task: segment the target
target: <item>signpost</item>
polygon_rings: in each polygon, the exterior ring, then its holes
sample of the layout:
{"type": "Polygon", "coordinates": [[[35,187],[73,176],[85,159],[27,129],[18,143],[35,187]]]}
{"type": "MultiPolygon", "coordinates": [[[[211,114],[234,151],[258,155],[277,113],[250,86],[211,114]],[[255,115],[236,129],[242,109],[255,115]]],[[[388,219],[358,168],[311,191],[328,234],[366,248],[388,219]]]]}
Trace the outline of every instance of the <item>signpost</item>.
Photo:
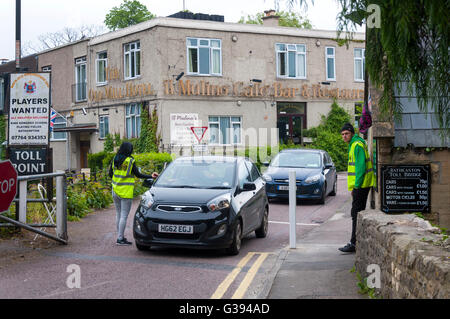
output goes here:
{"type": "Polygon", "coordinates": [[[430,165],[382,165],[381,168],[382,203],[381,207],[382,211],[389,213],[412,212],[421,212],[426,213],[430,212],[430,202],[431,204],[430,194],[431,178],[430,165]]]}
{"type": "Polygon", "coordinates": [[[4,161],[0,163],[0,213],[8,210],[17,193],[17,173],[10,161],[4,161]]]}

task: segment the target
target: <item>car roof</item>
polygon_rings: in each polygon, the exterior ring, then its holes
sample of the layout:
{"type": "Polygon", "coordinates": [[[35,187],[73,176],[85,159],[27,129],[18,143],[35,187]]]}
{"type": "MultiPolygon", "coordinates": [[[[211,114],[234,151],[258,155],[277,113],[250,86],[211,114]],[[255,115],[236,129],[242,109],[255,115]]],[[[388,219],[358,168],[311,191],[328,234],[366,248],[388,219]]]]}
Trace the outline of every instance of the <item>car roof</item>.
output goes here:
{"type": "Polygon", "coordinates": [[[185,161],[204,162],[208,161],[213,162],[235,162],[244,159],[243,157],[221,156],[215,156],[209,155],[207,156],[185,156],[175,159],[175,161],[185,161]]]}
{"type": "Polygon", "coordinates": [[[326,152],[326,151],[318,149],[285,149],[281,151],[280,152],[280,153],[285,152],[304,152],[319,153],[326,152]]]}

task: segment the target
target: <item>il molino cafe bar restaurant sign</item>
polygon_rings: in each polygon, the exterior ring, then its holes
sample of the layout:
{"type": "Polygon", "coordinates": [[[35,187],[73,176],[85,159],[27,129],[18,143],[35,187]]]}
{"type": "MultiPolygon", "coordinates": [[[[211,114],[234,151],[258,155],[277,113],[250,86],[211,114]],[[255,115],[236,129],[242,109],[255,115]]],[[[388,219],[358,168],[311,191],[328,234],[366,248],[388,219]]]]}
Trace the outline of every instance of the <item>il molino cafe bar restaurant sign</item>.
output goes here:
{"type": "MultiPolygon", "coordinates": [[[[218,97],[267,98],[294,98],[301,97],[307,99],[323,99],[362,100],[364,97],[364,90],[358,89],[342,89],[318,85],[304,85],[297,87],[289,87],[280,82],[274,82],[273,84],[255,83],[251,85],[247,85],[242,82],[233,82],[229,84],[213,84],[204,80],[193,81],[189,80],[182,80],[176,81],[166,79],[163,83],[164,96],[202,96],[211,98],[218,97]]],[[[113,100],[156,95],[154,88],[150,83],[140,84],[135,84],[129,83],[122,87],[106,86],[101,89],[91,89],[89,92],[89,100],[93,102],[98,103],[104,100],[113,100]]]]}

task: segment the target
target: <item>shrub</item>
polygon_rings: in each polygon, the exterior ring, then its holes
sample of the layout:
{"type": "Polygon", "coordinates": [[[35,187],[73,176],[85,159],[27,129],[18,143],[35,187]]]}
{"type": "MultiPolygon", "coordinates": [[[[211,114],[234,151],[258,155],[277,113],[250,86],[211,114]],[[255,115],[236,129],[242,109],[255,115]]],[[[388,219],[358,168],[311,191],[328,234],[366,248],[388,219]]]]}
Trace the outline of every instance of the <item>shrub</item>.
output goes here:
{"type": "Polygon", "coordinates": [[[341,139],[340,130],[343,124],[350,122],[351,118],[347,111],[338,105],[336,101],[334,101],[331,107],[331,111],[326,116],[322,116],[321,124],[317,127],[305,131],[305,136],[311,137],[314,139],[313,143],[307,146],[307,148],[321,149],[328,152],[336,166],[337,171],[344,171],[347,169],[348,145],[341,139]]]}
{"type": "Polygon", "coordinates": [[[104,143],[104,152],[113,152],[114,150],[114,140],[111,134],[107,134],[104,143]]]}
{"type": "Polygon", "coordinates": [[[83,217],[88,214],[90,210],[87,202],[86,195],[78,190],[75,186],[68,186],[67,189],[67,204],[68,214],[69,220],[76,220],[83,217]]]}
{"type": "Polygon", "coordinates": [[[105,167],[103,161],[105,157],[109,155],[109,153],[105,151],[101,151],[103,152],[88,154],[88,167],[93,171],[101,170],[105,167]]]}

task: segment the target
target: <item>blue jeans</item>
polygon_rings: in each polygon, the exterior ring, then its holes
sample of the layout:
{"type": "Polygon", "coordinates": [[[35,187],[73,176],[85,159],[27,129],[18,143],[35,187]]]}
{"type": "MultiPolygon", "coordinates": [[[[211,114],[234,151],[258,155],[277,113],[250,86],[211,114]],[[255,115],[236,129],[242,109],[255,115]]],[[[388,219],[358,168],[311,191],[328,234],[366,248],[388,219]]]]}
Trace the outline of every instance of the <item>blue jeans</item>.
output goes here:
{"type": "Polygon", "coordinates": [[[131,209],[132,203],[132,199],[121,198],[112,191],[113,199],[115,205],[116,211],[116,226],[118,235],[118,239],[121,240],[124,238],[124,234],[126,226],[128,216],[131,209]]]}

